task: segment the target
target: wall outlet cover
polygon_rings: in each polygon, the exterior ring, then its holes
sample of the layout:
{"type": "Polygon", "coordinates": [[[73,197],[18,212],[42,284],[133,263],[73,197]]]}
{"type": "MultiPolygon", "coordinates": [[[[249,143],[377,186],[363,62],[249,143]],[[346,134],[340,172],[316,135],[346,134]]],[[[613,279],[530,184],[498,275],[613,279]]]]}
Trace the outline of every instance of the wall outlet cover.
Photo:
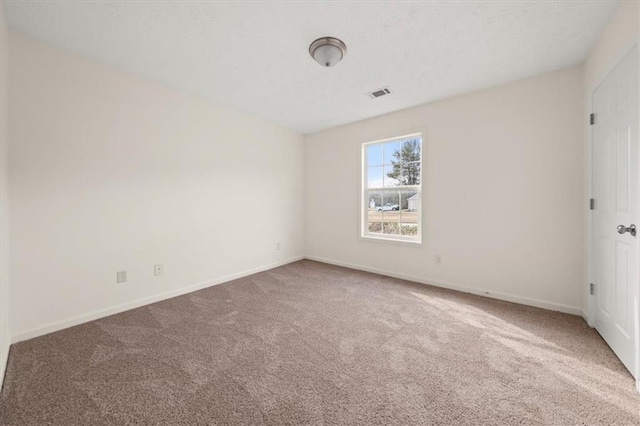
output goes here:
{"type": "Polygon", "coordinates": [[[164,269],[163,264],[155,264],[154,267],[154,275],[156,276],[163,275],[164,269]]]}

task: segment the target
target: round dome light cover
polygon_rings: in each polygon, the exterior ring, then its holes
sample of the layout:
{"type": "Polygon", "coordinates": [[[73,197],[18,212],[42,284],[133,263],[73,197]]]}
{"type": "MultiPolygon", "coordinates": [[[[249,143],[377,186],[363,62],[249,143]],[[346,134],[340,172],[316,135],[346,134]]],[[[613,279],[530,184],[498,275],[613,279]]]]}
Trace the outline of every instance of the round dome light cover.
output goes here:
{"type": "Polygon", "coordinates": [[[314,41],[309,48],[309,52],[313,59],[321,65],[325,67],[331,67],[338,63],[346,54],[346,45],[339,39],[331,37],[323,37],[314,41]]]}

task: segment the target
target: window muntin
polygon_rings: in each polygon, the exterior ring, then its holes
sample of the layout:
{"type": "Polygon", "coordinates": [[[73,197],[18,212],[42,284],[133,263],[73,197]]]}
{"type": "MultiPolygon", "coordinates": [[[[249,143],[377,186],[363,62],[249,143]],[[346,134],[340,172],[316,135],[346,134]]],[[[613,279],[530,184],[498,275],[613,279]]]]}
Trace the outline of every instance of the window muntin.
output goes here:
{"type": "Polygon", "coordinates": [[[421,243],[421,223],[422,135],[418,133],[399,137],[363,144],[362,215],[361,237],[366,238],[421,243]]]}

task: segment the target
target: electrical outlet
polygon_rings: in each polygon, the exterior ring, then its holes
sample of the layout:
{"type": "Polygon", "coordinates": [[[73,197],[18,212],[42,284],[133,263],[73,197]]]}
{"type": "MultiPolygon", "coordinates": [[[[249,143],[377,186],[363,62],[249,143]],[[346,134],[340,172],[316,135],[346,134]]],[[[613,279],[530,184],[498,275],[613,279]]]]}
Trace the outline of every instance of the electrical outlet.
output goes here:
{"type": "Polygon", "coordinates": [[[438,254],[434,256],[434,263],[437,265],[441,265],[442,263],[442,256],[438,254]]]}
{"type": "Polygon", "coordinates": [[[164,269],[163,264],[155,264],[154,267],[154,275],[156,276],[163,275],[164,269]]]}
{"type": "Polygon", "coordinates": [[[118,271],[117,274],[117,283],[123,283],[127,281],[127,271],[125,270],[123,271],[118,271]]]}
{"type": "Polygon", "coordinates": [[[277,242],[276,245],[276,251],[280,251],[281,247],[281,246],[280,242],[277,242]]]}

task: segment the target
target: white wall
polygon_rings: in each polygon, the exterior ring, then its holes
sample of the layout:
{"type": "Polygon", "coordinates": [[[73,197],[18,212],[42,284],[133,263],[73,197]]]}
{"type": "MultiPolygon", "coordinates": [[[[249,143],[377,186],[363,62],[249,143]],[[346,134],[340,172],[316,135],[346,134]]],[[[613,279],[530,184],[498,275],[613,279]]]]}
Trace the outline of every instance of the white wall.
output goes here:
{"type": "MultiPolygon", "coordinates": [[[[587,307],[589,215],[585,208],[589,195],[590,131],[586,123],[592,90],[616,59],[638,38],[638,3],[624,1],[594,47],[583,68],[565,70],[356,123],[308,136],[305,163],[302,136],[257,119],[209,104],[198,97],[183,94],[11,33],[11,213],[15,218],[11,231],[11,333],[19,340],[170,293],[186,292],[194,284],[216,281],[303,255],[306,236],[308,256],[493,296],[576,313],[587,307]],[[419,248],[357,240],[360,142],[417,130],[425,131],[425,243],[419,248]],[[129,283],[115,285],[115,270],[128,269],[129,283]],[[152,265],[165,263],[165,276],[153,278],[152,265]],[[441,267],[433,264],[435,253],[444,256],[441,267]],[[308,209],[304,232],[303,207],[308,209]],[[307,167],[305,196],[303,167],[307,167]],[[232,214],[220,206],[233,205],[232,214]],[[274,251],[279,240],[283,250],[274,251]]],[[[8,352],[6,307],[7,271],[7,197],[5,173],[6,117],[1,115],[0,148],[0,357],[8,352]]],[[[7,66],[6,26],[0,12],[2,67],[7,66]]],[[[0,93],[6,107],[7,89],[3,67],[0,93]]]]}
{"type": "Polygon", "coordinates": [[[582,247],[583,155],[582,151],[583,75],[580,66],[417,107],[310,135],[306,139],[306,171],[307,205],[306,223],[307,251],[309,257],[381,272],[468,291],[574,313],[581,313],[582,247]],[[358,231],[361,142],[424,130],[423,245],[418,247],[358,240],[358,231]],[[442,254],[442,266],[434,265],[435,254],[442,254]]]}
{"type": "Polygon", "coordinates": [[[212,105],[200,98],[175,91],[10,32],[10,180],[11,248],[11,331],[14,342],[146,301],[166,293],[178,294],[200,283],[223,280],[241,273],[297,258],[304,255],[304,145],[302,136],[267,122],[212,105]],[[115,283],[117,270],[128,270],[128,283],[115,283]],[[153,277],[153,264],[164,263],[164,276],[153,277]]]}
{"type": "MultiPolygon", "coordinates": [[[[583,205],[586,206],[591,195],[591,130],[587,118],[592,111],[592,94],[596,87],[606,76],[619,59],[623,57],[638,39],[638,18],[639,8],[637,2],[623,1],[620,5],[616,13],[600,35],[584,64],[584,110],[582,123],[584,134],[584,149],[586,154],[584,159],[583,176],[585,190],[583,198],[583,205]]],[[[591,280],[590,262],[591,236],[591,215],[588,209],[583,209],[584,221],[584,251],[583,256],[585,263],[583,274],[582,299],[584,315],[591,324],[594,319],[589,319],[587,314],[593,310],[593,299],[589,295],[588,285],[591,280]]]]}
{"type": "Polygon", "coordinates": [[[9,350],[10,338],[8,323],[9,319],[8,268],[8,208],[7,163],[8,127],[7,107],[8,103],[8,30],[4,15],[3,2],[0,0],[0,389],[2,385],[9,350]]]}

